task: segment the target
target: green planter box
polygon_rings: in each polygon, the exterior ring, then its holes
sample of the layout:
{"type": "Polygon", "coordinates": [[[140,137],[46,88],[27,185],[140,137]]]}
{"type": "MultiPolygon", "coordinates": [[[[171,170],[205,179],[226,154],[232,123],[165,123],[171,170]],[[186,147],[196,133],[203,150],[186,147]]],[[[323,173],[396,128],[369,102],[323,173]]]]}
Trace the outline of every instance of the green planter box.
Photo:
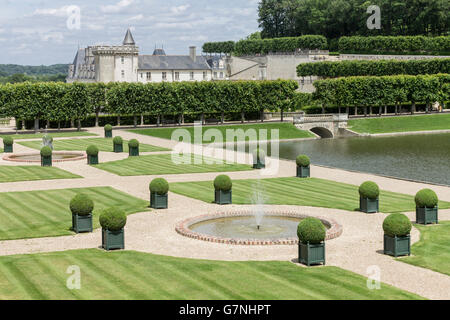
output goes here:
{"type": "Polygon", "coordinates": [[[370,213],[378,213],[379,211],[379,199],[372,199],[360,197],[360,210],[361,212],[370,213]]]}
{"type": "Polygon", "coordinates": [[[114,144],[113,149],[114,147],[114,152],[117,153],[122,153],[123,151],[123,144],[114,144]]]}
{"type": "Polygon", "coordinates": [[[86,216],[82,216],[74,214],[72,216],[72,229],[77,233],[89,232],[93,232],[93,229],[92,214],[86,216]]]}
{"type": "Polygon", "coordinates": [[[95,165],[99,164],[99,160],[98,155],[94,156],[89,155],[87,156],[88,164],[91,165],[95,165]]]}
{"type": "Polygon", "coordinates": [[[384,254],[389,255],[396,257],[401,256],[410,255],[411,240],[410,235],[409,235],[402,237],[392,237],[385,234],[384,237],[384,254]]]}
{"type": "Polygon", "coordinates": [[[151,193],[150,202],[150,207],[154,209],[167,209],[168,207],[168,194],[162,195],[156,194],[158,193],[151,193]]]}
{"type": "Polygon", "coordinates": [[[299,262],[308,266],[314,265],[321,264],[325,265],[325,242],[318,244],[313,244],[308,243],[306,244],[300,242],[298,248],[299,250],[299,262]]]}
{"type": "Polygon", "coordinates": [[[260,161],[256,162],[258,163],[253,164],[253,169],[264,169],[266,167],[265,163],[264,163],[260,161]]]}
{"type": "Polygon", "coordinates": [[[215,203],[221,205],[225,205],[232,204],[232,190],[226,191],[219,190],[215,190],[215,203]]]}
{"type": "Polygon", "coordinates": [[[136,148],[130,147],[129,148],[129,155],[130,157],[135,156],[139,156],[139,147],[134,147],[136,148]]]}
{"type": "Polygon", "coordinates": [[[297,177],[302,178],[309,178],[310,176],[310,166],[306,167],[301,166],[297,166],[297,177]]]}
{"type": "Polygon", "coordinates": [[[416,207],[416,223],[421,224],[427,225],[428,224],[437,224],[439,223],[438,218],[438,206],[434,207],[436,208],[422,208],[416,207]]]}
{"type": "Polygon", "coordinates": [[[112,138],[113,134],[112,135],[112,131],[105,131],[105,138],[112,138]]]}
{"type": "Polygon", "coordinates": [[[4,153],[13,153],[13,145],[4,145],[4,153]]]}
{"type": "Polygon", "coordinates": [[[51,167],[52,165],[52,156],[48,156],[48,157],[41,156],[41,166],[44,167],[51,167]]]}
{"type": "Polygon", "coordinates": [[[125,249],[124,229],[123,229],[119,231],[111,231],[103,229],[102,230],[102,248],[108,251],[110,250],[121,249],[125,249]]]}

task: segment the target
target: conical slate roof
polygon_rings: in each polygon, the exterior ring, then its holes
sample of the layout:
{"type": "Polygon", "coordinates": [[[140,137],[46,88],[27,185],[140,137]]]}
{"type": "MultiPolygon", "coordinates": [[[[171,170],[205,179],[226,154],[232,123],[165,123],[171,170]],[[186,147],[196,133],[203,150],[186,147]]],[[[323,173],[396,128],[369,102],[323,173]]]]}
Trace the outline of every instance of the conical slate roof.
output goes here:
{"type": "Polygon", "coordinates": [[[135,45],[135,42],[130,29],[128,29],[123,42],[123,45],[135,45]]]}

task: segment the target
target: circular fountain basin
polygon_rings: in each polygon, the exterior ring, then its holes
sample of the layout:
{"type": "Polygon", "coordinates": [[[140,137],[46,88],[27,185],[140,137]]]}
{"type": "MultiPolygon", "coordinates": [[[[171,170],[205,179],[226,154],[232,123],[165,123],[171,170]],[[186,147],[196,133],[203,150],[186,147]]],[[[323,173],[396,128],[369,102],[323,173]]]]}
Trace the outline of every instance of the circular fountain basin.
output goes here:
{"type": "MultiPolygon", "coordinates": [[[[2,160],[15,162],[36,163],[41,163],[41,158],[40,153],[29,153],[25,154],[13,154],[4,156],[2,160]]],[[[78,152],[53,152],[52,157],[52,162],[58,162],[75,161],[82,160],[87,158],[86,154],[78,152]]]]}
{"type": "MultiPolygon", "coordinates": [[[[301,221],[309,216],[295,212],[284,212],[266,211],[260,226],[258,227],[255,216],[249,211],[242,211],[238,212],[230,212],[211,215],[206,215],[186,220],[177,225],[176,230],[179,234],[195,239],[212,242],[241,245],[293,245],[298,244],[297,229],[298,225],[301,221]]],[[[342,234],[342,226],[333,220],[325,218],[318,217],[323,223],[327,229],[326,241],[335,238],[342,234]]]]}

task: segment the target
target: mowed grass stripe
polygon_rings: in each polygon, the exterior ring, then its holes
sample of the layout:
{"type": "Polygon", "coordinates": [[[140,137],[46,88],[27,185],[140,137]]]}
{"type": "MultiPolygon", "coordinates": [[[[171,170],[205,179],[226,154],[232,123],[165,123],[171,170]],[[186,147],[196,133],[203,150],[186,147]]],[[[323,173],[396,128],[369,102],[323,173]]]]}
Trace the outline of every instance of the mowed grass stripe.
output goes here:
{"type": "Polygon", "coordinates": [[[28,181],[45,180],[66,179],[70,179],[81,178],[80,176],[76,175],[64,170],[54,167],[27,166],[3,166],[3,164],[0,168],[0,183],[11,182],[28,181]]]}
{"type": "MultiPolygon", "coordinates": [[[[81,132],[59,132],[48,133],[51,137],[55,138],[62,137],[75,137],[94,136],[98,136],[97,134],[83,131],[79,131],[81,132]]],[[[39,133],[35,134],[24,134],[4,135],[0,135],[1,140],[2,139],[7,136],[11,136],[14,140],[31,139],[41,139],[47,133],[39,133]]]]}
{"type": "MultiPolygon", "coordinates": [[[[99,138],[88,138],[86,139],[79,139],[57,140],[53,140],[53,146],[55,151],[85,151],[89,145],[96,145],[100,151],[107,152],[113,152],[113,139],[99,138]]],[[[140,144],[140,152],[157,152],[170,151],[170,149],[155,146],[146,144],[140,144]]],[[[23,141],[21,142],[17,142],[21,145],[38,150],[42,149],[42,141],[23,141]]],[[[128,145],[128,141],[124,139],[123,148],[125,153],[128,153],[129,150],[128,145]]]]}
{"type": "Polygon", "coordinates": [[[106,252],[95,249],[40,254],[36,259],[26,255],[0,257],[0,297],[7,299],[71,299],[75,298],[82,299],[173,299],[209,300],[214,299],[258,299],[262,300],[281,299],[289,300],[306,299],[357,299],[361,300],[382,299],[392,300],[401,299],[421,299],[418,296],[384,284],[380,290],[368,290],[365,277],[335,267],[303,268],[288,262],[233,262],[198,260],[168,257],[130,251],[106,252]],[[81,289],[75,295],[67,290],[63,275],[69,265],[78,265],[81,269],[81,289]],[[20,290],[15,289],[16,281],[20,281],[20,290]],[[39,277],[38,272],[44,272],[46,277],[39,277]],[[54,294],[44,294],[48,292],[57,293],[58,297],[54,294]],[[9,280],[13,273],[14,281],[9,280]]]}
{"type": "Polygon", "coordinates": [[[241,164],[234,164],[226,163],[222,161],[217,164],[206,164],[205,161],[211,161],[216,159],[191,155],[191,164],[178,164],[173,162],[171,154],[161,154],[159,155],[151,155],[136,157],[132,157],[122,160],[104,163],[93,166],[99,169],[107,171],[120,176],[133,176],[150,175],[173,174],[203,173],[208,172],[220,172],[243,171],[252,170],[252,166],[241,164]],[[201,160],[203,164],[195,164],[195,160],[196,158],[201,160]]]}
{"type": "MultiPolygon", "coordinates": [[[[359,197],[358,186],[321,179],[312,178],[308,179],[294,178],[279,178],[255,180],[233,180],[233,204],[251,204],[255,202],[255,197],[259,192],[265,204],[309,206],[340,209],[350,211],[354,211],[359,209],[359,197]]],[[[172,183],[170,189],[172,192],[200,200],[210,203],[214,201],[214,189],[212,181],[204,181],[200,182],[192,182],[172,183]]],[[[380,211],[385,213],[398,212],[409,212],[415,210],[415,204],[413,196],[385,191],[381,191],[380,196],[380,211]]],[[[440,209],[445,209],[450,208],[450,203],[441,201],[439,205],[440,209]]]]}
{"type": "Polygon", "coordinates": [[[0,240],[9,240],[27,238],[33,238],[68,235],[72,234],[71,227],[71,213],[69,207],[70,200],[78,193],[84,193],[90,196],[94,200],[95,206],[93,214],[94,228],[99,228],[98,216],[105,207],[117,206],[123,209],[128,214],[144,211],[148,210],[148,202],[109,187],[92,188],[52,190],[0,193],[0,240]]]}

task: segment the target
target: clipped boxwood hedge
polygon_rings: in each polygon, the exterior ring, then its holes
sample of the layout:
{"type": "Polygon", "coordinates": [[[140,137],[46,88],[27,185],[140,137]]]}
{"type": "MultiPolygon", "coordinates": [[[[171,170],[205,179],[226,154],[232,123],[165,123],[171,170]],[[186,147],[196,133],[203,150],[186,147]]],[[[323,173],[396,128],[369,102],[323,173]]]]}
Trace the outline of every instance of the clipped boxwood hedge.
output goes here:
{"type": "Polygon", "coordinates": [[[300,155],[296,158],[296,162],[297,166],[305,167],[309,167],[311,162],[309,157],[305,155],[300,155]]]}
{"type": "Polygon", "coordinates": [[[104,126],[104,130],[108,132],[112,131],[113,127],[109,124],[107,124],[104,126]]]}
{"type": "Polygon", "coordinates": [[[91,146],[88,146],[86,151],[89,156],[97,156],[99,154],[99,150],[97,146],[93,145],[89,145],[91,146]]]}
{"type": "Polygon", "coordinates": [[[131,139],[133,140],[130,140],[128,144],[130,148],[135,148],[139,147],[139,141],[135,139],[131,139]]]}
{"type": "Polygon", "coordinates": [[[316,218],[310,217],[302,220],[298,226],[297,233],[299,240],[303,243],[318,244],[325,240],[326,236],[326,228],[320,220],[316,218]]]}
{"type": "Polygon", "coordinates": [[[113,143],[119,145],[123,144],[123,140],[122,137],[118,136],[117,136],[113,138],[113,143]]]}
{"type": "Polygon", "coordinates": [[[8,136],[7,136],[3,138],[3,141],[4,145],[8,145],[9,146],[13,145],[14,141],[14,139],[12,137],[8,136]]]}
{"type": "Polygon", "coordinates": [[[99,220],[101,225],[104,230],[115,231],[119,231],[125,226],[127,221],[127,217],[124,211],[116,207],[112,207],[112,208],[105,209],[100,216],[99,220]]]}
{"type": "Polygon", "coordinates": [[[92,213],[94,208],[94,203],[90,197],[84,194],[78,194],[71,200],[70,205],[70,209],[72,213],[81,216],[86,216],[92,213]]]}
{"type": "Polygon", "coordinates": [[[161,178],[157,178],[153,180],[152,181],[149,186],[150,191],[159,195],[164,195],[168,193],[169,189],[169,184],[166,179],[161,178]]]}
{"type": "Polygon", "coordinates": [[[367,181],[362,184],[359,188],[359,193],[362,198],[366,198],[374,200],[378,198],[380,193],[379,187],[376,183],[371,181],[367,181]]]}
{"type": "Polygon", "coordinates": [[[41,148],[40,152],[41,156],[46,157],[48,157],[52,155],[52,149],[48,146],[43,146],[45,147],[41,148]]]}
{"type": "Polygon", "coordinates": [[[433,208],[437,206],[439,201],[437,196],[435,192],[433,190],[429,189],[423,189],[416,194],[415,198],[416,206],[420,208],[433,208]]]}
{"type": "Polygon", "coordinates": [[[390,215],[384,220],[383,225],[383,229],[386,235],[393,237],[398,236],[396,237],[401,237],[409,235],[412,229],[412,225],[409,219],[406,215],[399,213],[395,213],[390,215]]]}
{"type": "Polygon", "coordinates": [[[231,178],[227,175],[220,175],[216,177],[214,181],[214,186],[215,190],[220,191],[230,191],[232,188],[232,182],[231,178]]]}

